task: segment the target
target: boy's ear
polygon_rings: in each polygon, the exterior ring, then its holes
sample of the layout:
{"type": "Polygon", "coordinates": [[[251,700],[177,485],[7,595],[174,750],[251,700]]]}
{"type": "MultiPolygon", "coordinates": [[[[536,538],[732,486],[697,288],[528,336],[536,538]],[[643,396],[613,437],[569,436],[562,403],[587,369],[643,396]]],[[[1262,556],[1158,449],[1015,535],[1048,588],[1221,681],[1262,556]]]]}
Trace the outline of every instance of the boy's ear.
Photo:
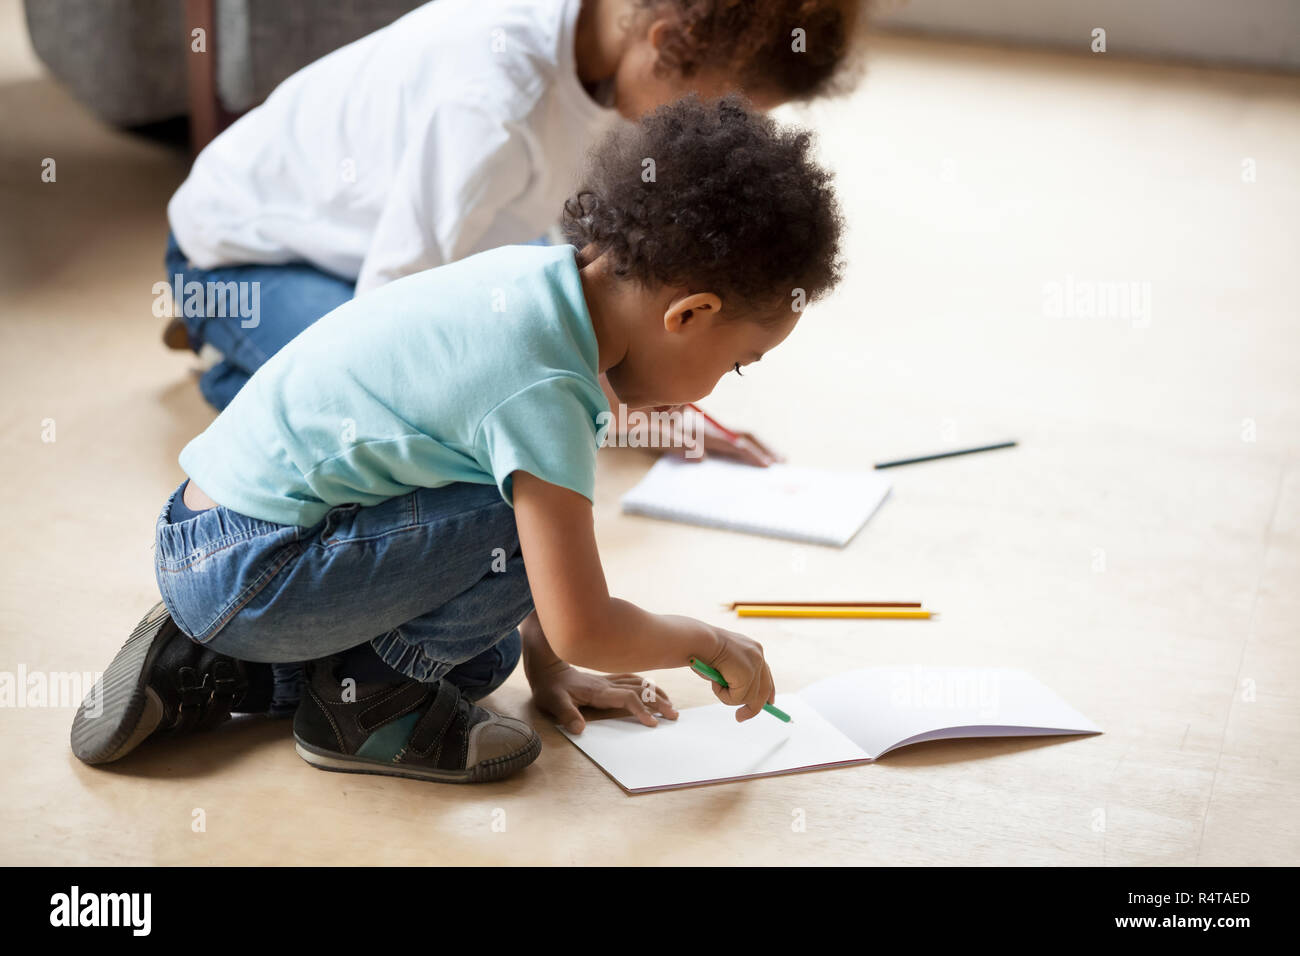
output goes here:
{"type": "Polygon", "coordinates": [[[660,18],[652,22],[646,34],[646,38],[655,52],[657,56],[671,23],[668,19],[660,18]]]}
{"type": "Polygon", "coordinates": [[[716,316],[722,310],[722,300],[714,293],[694,293],[673,301],[664,314],[664,326],[667,331],[676,332],[693,320],[701,316],[716,316]]]}

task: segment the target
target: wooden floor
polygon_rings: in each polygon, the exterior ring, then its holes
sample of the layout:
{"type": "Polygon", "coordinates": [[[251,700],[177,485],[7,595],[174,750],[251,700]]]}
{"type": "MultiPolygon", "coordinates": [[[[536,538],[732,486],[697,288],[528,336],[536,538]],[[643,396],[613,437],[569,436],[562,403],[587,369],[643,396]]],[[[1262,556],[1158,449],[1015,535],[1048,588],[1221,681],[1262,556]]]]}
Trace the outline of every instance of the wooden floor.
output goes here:
{"type": "MultiPolygon", "coordinates": [[[[1023,666],[1107,730],[1095,739],[941,742],[892,753],[876,765],[629,798],[533,711],[521,672],[490,700],[497,709],[530,718],[544,738],[540,760],[508,783],[465,788],[315,771],[294,755],[288,723],[242,722],[178,744],[152,746],[106,771],[81,767],[67,747],[71,708],[0,708],[0,863],[441,863],[1300,864],[1300,329],[1294,278],[1300,254],[1300,86],[1295,79],[891,38],[878,41],[860,94],[812,110],[852,224],[849,278],[835,300],[810,311],[790,342],[706,403],[719,417],[751,425],[800,464],[847,468],[946,446],[1017,437],[1019,449],[897,470],[895,493],[864,532],[842,552],[620,517],[616,501],[650,463],[639,451],[609,451],[601,465],[597,526],[612,588],[649,606],[735,626],[718,602],[753,595],[921,598],[944,613],[937,622],[754,622],[784,691],[845,668],[888,662],[1023,666]],[[1052,316],[1051,291],[1133,282],[1151,309],[1139,316],[1052,316]]],[[[185,159],[168,148],[102,127],[41,73],[21,44],[15,3],[5,4],[0,61],[0,520],[0,672],[101,671],[140,615],[157,599],[151,566],[154,517],[178,480],[177,451],[209,420],[183,356],[162,350],[151,285],[162,277],[165,201],[184,175],[185,159]],[[57,160],[57,183],[40,182],[42,158],[57,160]]],[[[713,700],[703,680],[683,669],[655,674],[680,707],[713,700]]]]}

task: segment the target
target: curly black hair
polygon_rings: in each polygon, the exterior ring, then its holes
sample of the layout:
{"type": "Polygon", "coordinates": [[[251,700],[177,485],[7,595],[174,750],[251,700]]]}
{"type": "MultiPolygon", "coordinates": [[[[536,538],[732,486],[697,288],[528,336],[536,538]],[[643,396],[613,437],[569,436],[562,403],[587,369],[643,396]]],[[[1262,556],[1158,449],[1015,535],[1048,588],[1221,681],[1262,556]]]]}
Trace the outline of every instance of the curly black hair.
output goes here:
{"type": "Polygon", "coordinates": [[[652,18],[666,13],[669,25],[660,48],[659,69],[689,77],[705,67],[719,67],[753,95],[762,92],[776,93],[784,100],[803,100],[852,88],[861,70],[861,61],[852,55],[862,47],[859,31],[865,26],[861,0],[645,0],[636,0],[641,13],[652,18]]]}
{"type": "Polygon", "coordinates": [[[782,126],[749,108],[737,94],[705,102],[692,93],[612,132],[592,151],[584,184],[564,205],[562,224],[567,241],[585,251],[584,262],[609,253],[614,273],[646,284],[714,291],[766,319],[827,294],[838,282],[842,271],[839,247],[843,223],[833,188],[832,175],[812,159],[813,134],[800,128],[782,126]]]}

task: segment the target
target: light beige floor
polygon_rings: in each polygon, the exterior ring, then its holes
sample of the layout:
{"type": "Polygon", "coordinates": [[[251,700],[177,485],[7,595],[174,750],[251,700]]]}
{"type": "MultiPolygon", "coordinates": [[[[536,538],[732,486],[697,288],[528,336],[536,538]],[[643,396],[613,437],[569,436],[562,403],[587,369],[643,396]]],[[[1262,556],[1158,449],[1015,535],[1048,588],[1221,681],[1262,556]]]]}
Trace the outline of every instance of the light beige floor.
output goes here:
{"type": "MultiPolygon", "coordinates": [[[[754,594],[920,597],[944,613],[937,622],[758,622],[748,629],[765,645],[784,690],[844,668],[882,662],[1012,665],[1029,669],[1108,730],[1097,739],[932,743],[893,754],[874,766],[628,798],[532,710],[522,673],[493,697],[498,709],[531,717],[545,739],[541,759],[512,782],[467,789],[317,772],[295,757],[285,724],[239,724],[182,745],[156,746],[106,771],[79,766],[66,746],[70,709],[0,709],[6,772],[0,776],[0,863],[797,863],[1300,864],[1300,649],[1300,334],[1293,278],[1300,255],[1300,90],[1295,79],[900,40],[879,40],[860,96],[812,111],[852,222],[849,277],[837,299],[811,311],[792,341],[709,401],[718,416],[753,425],[799,463],[847,468],[942,446],[1015,436],[1019,450],[895,471],[896,493],[860,537],[841,552],[620,517],[616,500],[649,463],[639,452],[611,452],[601,465],[598,528],[612,586],[648,606],[732,624],[717,602],[754,594]],[[1151,322],[1045,317],[1043,284],[1067,279],[1150,282],[1151,322]],[[1245,158],[1255,160],[1257,182],[1241,181],[1245,158]]],[[[209,419],[180,356],[162,350],[150,306],[165,234],[164,205],[185,167],[169,150],[101,127],[40,73],[12,38],[0,50],[0,389],[0,528],[0,670],[99,671],[155,596],[151,564],[152,522],[179,475],[176,452],[209,419]],[[40,183],[40,161],[57,158],[58,183],[40,183]],[[56,441],[42,442],[43,420],[54,419],[56,441]]],[[[684,670],[656,674],[680,706],[710,702],[707,685],[684,670]]]]}

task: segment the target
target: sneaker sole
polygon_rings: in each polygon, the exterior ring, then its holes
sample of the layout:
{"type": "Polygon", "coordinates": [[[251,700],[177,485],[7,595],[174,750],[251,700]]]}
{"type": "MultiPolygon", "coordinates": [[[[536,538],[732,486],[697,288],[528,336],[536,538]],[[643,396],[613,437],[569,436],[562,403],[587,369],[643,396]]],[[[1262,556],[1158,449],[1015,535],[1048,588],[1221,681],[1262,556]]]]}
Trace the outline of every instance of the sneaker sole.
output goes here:
{"type": "Polygon", "coordinates": [[[527,746],[513,754],[478,762],[475,766],[461,770],[445,770],[398,764],[362,757],[352,756],[322,750],[304,742],[295,735],[296,751],[306,762],[319,769],[334,772],[373,774],[447,783],[483,783],[497,781],[510,776],[532,763],[541,753],[541,739],[535,735],[527,746]]]}
{"type": "Polygon", "coordinates": [[[88,764],[102,764],[118,760],[133,750],[157,728],[163,713],[161,702],[147,686],[147,676],[156,652],[165,642],[164,631],[172,622],[163,604],[159,603],[141,621],[76,712],[70,734],[71,747],[77,758],[88,764]],[[98,714],[87,713],[89,703],[98,714]]]}

